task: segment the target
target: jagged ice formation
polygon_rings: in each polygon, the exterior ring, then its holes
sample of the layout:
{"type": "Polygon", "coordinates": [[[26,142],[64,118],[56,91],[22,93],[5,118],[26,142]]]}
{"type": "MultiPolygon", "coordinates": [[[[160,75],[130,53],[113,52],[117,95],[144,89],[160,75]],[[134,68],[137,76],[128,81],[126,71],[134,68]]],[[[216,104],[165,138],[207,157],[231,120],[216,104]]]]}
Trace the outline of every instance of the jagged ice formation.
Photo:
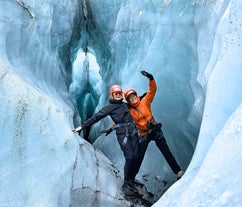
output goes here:
{"type": "MultiPolygon", "coordinates": [[[[155,118],[163,123],[163,129],[169,145],[177,160],[186,172],[184,177],[173,185],[154,206],[240,206],[241,182],[240,176],[241,168],[241,110],[242,90],[240,84],[242,79],[241,42],[241,4],[239,0],[195,1],[186,0],[156,1],[149,0],[133,2],[122,0],[113,1],[89,0],[60,1],[2,0],[0,7],[0,101],[0,206],[126,206],[130,205],[121,194],[123,157],[114,135],[105,137],[98,132],[108,127],[111,122],[108,118],[92,127],[84,136],[88,136],[95,147],[71,132],[71,128],[79,124],[101,108],[107,102],[109,86],[113,84],[121,84],[123,88],[134,87],[141,94],[147,90],[147,80],[139,74],[139,70],[144,69],[152,73],[157,81],[158,90],[152,106],[155,118]]],[[[148,149],[138,177],[140,181],[145,183],[149,191],[159,196],[167,188],[166,183],[174,183],[175,176],[152,142],[148,149]]]]}

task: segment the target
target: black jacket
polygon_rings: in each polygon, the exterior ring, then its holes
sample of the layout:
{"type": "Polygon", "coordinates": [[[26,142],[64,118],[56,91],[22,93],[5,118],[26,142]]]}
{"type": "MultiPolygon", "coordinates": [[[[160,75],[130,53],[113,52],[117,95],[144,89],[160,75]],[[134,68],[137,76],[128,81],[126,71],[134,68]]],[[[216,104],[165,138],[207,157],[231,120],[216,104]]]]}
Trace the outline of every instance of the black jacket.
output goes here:
{"type": "Polygon", "coordinates": [[[124,126],[117,129],[116,132],[117,136],[121,138],[123,138],[125,136],[131,136],[135,129],[135,125],[133,121],[130,113],[126,103],[125,104],[122,100],[118,100],[110,99],[109,102],[109,104],[105,106],[90,118],[82,125],[83,128],[92,126],[92,125],[105,117],[109,115],[112,119],[115,124],[124,124],[124,126]],[[130,125],[126,126],[125,123],[130,123],[130,125]]]}

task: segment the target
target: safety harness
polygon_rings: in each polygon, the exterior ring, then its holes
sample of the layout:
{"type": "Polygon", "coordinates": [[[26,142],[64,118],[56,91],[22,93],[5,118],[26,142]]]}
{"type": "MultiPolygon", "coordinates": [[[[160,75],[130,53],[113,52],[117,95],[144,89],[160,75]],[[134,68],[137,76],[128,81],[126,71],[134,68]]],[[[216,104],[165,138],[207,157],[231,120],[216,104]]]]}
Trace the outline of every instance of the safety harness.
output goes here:
{"type": "MultiPolygon", "coordinates": [[[[145,136],[153,131],[151,130],[153,129],[149,128],[145,130],[138,129],[138,131],[137,131],[140,137],[141,137],[145,136]],[[143,133],[147,133],[145,135],[141,136],[142,134],[143,133]]],[[[150,120],[148,120],[144,114],[137,108],[132,106],[132,108],[133,108],[140,114],[144,117],[147,122],[147,124],[150,120]]],[[[151,120],[153,120],[154,120],[153,115],[151,120]]]]}
{"type": "MultiPolygon", "coordinates": [[[[112,132],[113,131],[119,129],[117,128],[125,127],[126,135],[127,138],[129,134],[128,131],[128,126],[132,125],[132,123],[135,127],[135,123],[133,122],[129,122],[127,123],[119,123],[115,124],[107,130],[100,131],[100,133],[105,133],[105,137],[106,136],[112,132]]],[[[136,126],[134,131],[133,129],[133,131],[131,135],[134,135],[137,131],[136,126]]]]}

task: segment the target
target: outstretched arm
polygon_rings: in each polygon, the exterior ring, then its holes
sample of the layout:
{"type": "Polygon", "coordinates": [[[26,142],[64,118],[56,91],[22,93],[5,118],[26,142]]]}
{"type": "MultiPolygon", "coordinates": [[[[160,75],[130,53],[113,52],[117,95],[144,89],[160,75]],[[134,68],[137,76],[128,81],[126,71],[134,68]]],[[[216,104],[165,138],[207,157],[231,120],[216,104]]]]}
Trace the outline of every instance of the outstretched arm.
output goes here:
{"type": "Polygon", "coordinates": [[[71,130],[75,133],[78,132],[79,136],[81,132],[84,128],[92,126],[92,125],[105,117],[109,114],[109,110],[108,112],[107,107],[108,106],[104,107],[95,114],[90,118],[82,125],[74,129],[71,130]]]}
{"type": "Polygon", "coordinates": [[[142,75],[143,75],[149,79],[149,86],[146,96],[145,95],[144,100],[148,106],[149,105],[150,105],[153,100],[154,97],[157,89],[155,80],[154,79],[153,75],[143,70],[144,71],[140,71],[142,75]]]}

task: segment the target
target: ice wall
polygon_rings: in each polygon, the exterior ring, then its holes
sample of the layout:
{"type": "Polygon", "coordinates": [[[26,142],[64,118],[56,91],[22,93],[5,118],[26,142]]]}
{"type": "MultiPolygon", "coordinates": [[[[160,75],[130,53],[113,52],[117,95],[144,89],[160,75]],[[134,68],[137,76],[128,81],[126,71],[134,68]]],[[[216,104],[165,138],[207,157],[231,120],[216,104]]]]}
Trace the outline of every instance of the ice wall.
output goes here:
{"type": "MultiPolygon", "coordinates": [[[[202,123],[197,146],[194,155],[184,178],[169,189],[167,193],[153,206],[237,206],[241,206],[241,190],[240,186],[242,185],[240,177],[241,167],[241,153],[240,149],[242,144],[242,137],[241,133],[242,125],[241,114],[242,92],[241,86],[242,74],[241,67],[242,69],[241,24],[241,11],[242,5],[241,1],[235,0],[228,2],[230,4],[215,4],[212,15],[214,18],[218,13],[218,9],[225,7],[226,9],[221,19],[219,17],[219,23],[214,37],[213,48],[209,61],[205,68],[204,75],[200,80],[207,80],[207,87],[206,100],[202,123]]],[[[207,34],[210,32],[212,23],[208,22],[202,26],[198,24],[199,28],[198,48],[200,52],[199,58],[204,58],[202,51],[206,50],[207,34]]],[[[203,9],[196,12],[196,17],[203,16],[205,11],[203,9]]]]}
{"type": "Polygon", "coordinates": [[[68,87],[70,83],[71,69],[69,51],[72,43],[79,39],[79,29],[80,16],[84,16],[78,1],[1,1],[0,10],[0,101],[0,206],[93,206],[99,202],[99,206],[123,206],[128,204],[122,197],[120,187],[122,183],[119,172],[103,154],[93,148],[90,144],[74,135],[71,131],[73,127],[74,106],[68,96],[68,87]]]}
{"type": "MultiPolygon", "coordinates": [[[[241,13],[239,0],[223,1],[142,1],[132,2],[123,0],[111,1],[37,1],[3,0],[0,6],[0,101],[0,206],[109,206],[121,206],[130,205],[123,199],[120,189],[122,182],[121,175],[105,156],[86,142],[71,133],[73,117],[78,117],[74,108],[77,103],[72,104],[68,94],[68,88],[73,78],[71,68],[79,49],[94,54],[99,68],[99,77],[91,77],[90,83],[95,83],[88,89],[95,89],[97,99],[93,99],[91,112],[97,110],[106,102],[108,96],[107,92],[110,85],[118,83],[125,87],[135,87],[140,94],[147,90],[147,80],[139,74],[140,69],[146,69],[155,76],[158,86],[158,91],[152,108],[156,119],[163,122],[163,129],[169,145],[182,167],[186,170],[196,146],[195,154],[183,179],[173,185],[157,205],[170,206],[182,205],[187,206],[231,206],[239,206],[241,202],[239,198],[241,181],[239,177],[241,157],[239,151],[241,132],[240,105],[242,98],[240,83],[241,79],[241,13]],[[202,120],[197,148],[196,142],[202,120]],[[201,187],[204,191],[201,198],[201,187]],[[97,82],[101,85],[97,89],[97,82]],[[228,145],[231,150],[226,151],[228,145]],[[233,164],[229,165],[232,158],[233,164]]],[[[139,175],[140,180],[146,179],[149,190],[159,194],[167,181],[174,181],[175,177],[154,145],[151,143],[139,175]]],[[[118,168],[122,170],[123,156],[113,134],[108,137],[99,137],[95,143],[118,168]]],[[[92,129],[90,137],[99,135],[99,130],[108,126],[108,120],[92,129]]],[[[77,123],[81,118],[73,118],[77,123]]],[[[87,94],[85,90],[79,97],[87,94]]]]}
{"type": "MultiPolygon", "coordinates": [[[[221,64],[219,64],[217,72],[212,77],[215,81],[209,83],[214,90],[211,94],[207,90],[207,84],[216,64],[226,50],[229,44],[236,45],[239,37],[228,36],[230,27],[227,25],[233,25],[235,21],[226,22],[221,28],[229,28],[222,34],[222,38],[216,34],[217,27],[220,21],[230,14],[230,5],[238,4],[233,1],[147,1],[132,2],[125,1],[111,2],[89,1],[87,6],[89,13],[86,24],[95,25],[88,33],[91,40],[88,45],[96,54],[104,53],[103,58],[97,55],[97,59],[103,69],[103,79],[107,87],[115,83],[120,83],[125,88],[134,86],[140,94],[146,91],[148,81],[140,76],[139,71],[145,69],[153,73],[158,83],[158,91],[153,106],[155,117],[163,122],[163,128],[169,145],[184,170],[188,166],[195,147],[202,119],[205,127],[201,132],[199,146],[191,169],[199,168],[215,136],[221,129],[227,119],[241,101],[241,97],[238,83],[241,78],[237,70],[239,58],[232,57],[235,61],[235,69],[228,74],[221,70],[221,64]],[[206,96],[219,100],[223,95],[224,90],[230,95],[222,99],[226,105],[226,111],[221,113],[224,109],[224,105],[217,101],[213,103],[209,102],[205,108],[211,108],[203,115],[206,96]],[[232,73],[235,80],[232,84],[224,77],[230,77],[232,73]],[[109,60],[105,57],[111,51],[109,60]],[[228,86],[224,89],[224,81],[228,86]],[[106,67],[102,65],[104,59],[106,67]],[[232,98],[238,94],[236,99],[232,98]],[[212,137],[208,136],[212,133],[212,137]]],[[[171,173],[169,168],[156,150],[152,143],[140,172],[140,180],[145,181],[150,190],[155,191],[154,187],[158,182],[160,186],[168,180],[171,173]],[[158,167],[156,163],[162,163],[158,167]]],[[[115,135],[109,138],[101,137],[94,143],[118,166],[122,167],[121,153],[116,150],[120,147],[115,143],[115,135]]],[[[99,124],[90,135],[91,139],[99,136],[97,129],[104,128],[99,124]]],[[[238,31],[241,27],[237,24],[234,30],[238,31]]],[[[239,11],[233,8],[233,14],[239,11]]]]}
{"type": "MultiPolygon", "coordinates": [[[[87,11],[82,22],[84,28],[81,33],[85,33],[76,48],[86,48],[94,54],[100,67],[102,96],[108,98],[108,88],[113,84],[121,84],[123,88],[134,87],[140,95],[146,91],[148,86],[148,80],[140,75],[140,70],[144,69],[152,73],[157,81],[158,89],[157,93],[152,105],[155,118],[163,123],[163,128],[167,141],[179,164],[185,171],[189,164],[195,148],[202,117],[205,98],[206,83],[200,81],[198,77],[202,66],[199,65],[198,58],[197,42],[198,36],[197,25],[204,21],[200,16],[195,21],[195,13],[198,8],[211,8],[206,12],[207,16],[211,15],[213,9],[213,5],[184,1],[141,1],[137,2],[121,1],[114,2],[106,1],[97,1],[93,0],[87,2],[86,7],[87,11]]],[[[166,182],[174,181],[176,178],[155,145],[151,143],[139,174],[139,179],[144,182],[153,193],[159,192],[166,182]]],[[[122,170],[123,160],[114,135],[110,135],[110,139],[102,136],[93,144],[100,149],[122,170]]],[[[101,135],[99,131],[108,127],[108,124],[101,123],[94,126],[89,137],[92,141],[101,135]]],[[[202,64],[207,64],[210,55],[212,51],[212,44],[215,31],[211,31],[209,42],[210,46],[206,52],[206,59],[202,60],[202,64]]],[[[105,103],[105,99],[96,104],[96,111],[105,103]]],[[[213,20],[213,27],[217,25],[219,18],[213,20]]],[[[75,56],[77,49],[73,50],[73,56],[75,56]]],[[[84,97],[87,93],[83,92],[81,96],[84,97]]],[[[75,89],[71,86],[72,94],[75,89]]],[[[221,10],[218,15],[222,15],[222,8],[221,10]]],[[[81,79],[80,84],[84,84],[81,79]]],[[[83,106],[81,101],[79,106],[83,106]]],[[[80,91],[77,86],[77,91],[80,91]]]]}

